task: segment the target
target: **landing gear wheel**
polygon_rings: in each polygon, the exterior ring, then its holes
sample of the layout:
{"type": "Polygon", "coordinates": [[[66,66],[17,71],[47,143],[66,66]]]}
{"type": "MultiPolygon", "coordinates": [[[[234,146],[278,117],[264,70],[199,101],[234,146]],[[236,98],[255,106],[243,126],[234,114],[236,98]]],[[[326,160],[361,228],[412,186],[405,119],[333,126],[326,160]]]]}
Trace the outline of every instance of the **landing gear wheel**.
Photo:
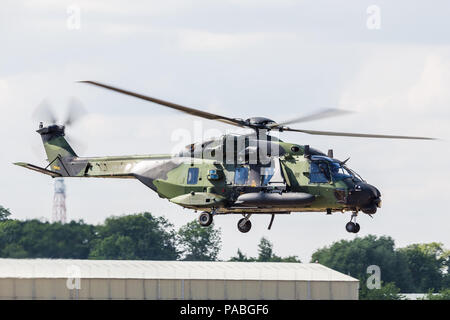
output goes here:
{"type": "Polygon", "coordinates": [[[353,232],[356,233],[358,233],[360,230],[360,225],[357,223],[355,223],[355,228],[353,232]]]}
{"type": "Polygon", "coordinates": [[[204,212],[200,214],[199,219],[199,224],[204,227],[210,226],[213,221],[213,217],[212,214],[207,212],[204,212]]]}
{"type": "Polygon", "coordinates": [[[246,219],[244,218],[243,218],[239,220],[237,226],[238,226],[238,230],[243,233],[248,233],[246,232],[250,231],[252,225],[250,220],[247,220],[243,226],[241,228],[241,223],[246,219]]]}
{"type": "MultiPolygon", "coordinates": [[[[352,233],[354,233],[356,229],[357,228],[355,223],[351,222],[348,222],[345,227],[347,231],[347,232],[352,233]]],[[[359,229],[359,224],[358,227],[359,229]]]]}

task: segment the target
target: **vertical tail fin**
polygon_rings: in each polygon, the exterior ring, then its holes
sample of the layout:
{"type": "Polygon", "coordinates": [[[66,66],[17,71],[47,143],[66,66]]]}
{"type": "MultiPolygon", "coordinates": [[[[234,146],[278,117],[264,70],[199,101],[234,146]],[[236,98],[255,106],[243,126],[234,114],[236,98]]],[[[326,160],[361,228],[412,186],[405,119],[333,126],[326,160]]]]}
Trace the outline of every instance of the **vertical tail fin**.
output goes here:
{"type": "Polygon", "coordinates": [[[77,155],[65,138],[65,127],[60,125],[51,125],[47,127],[43,127],[41,123],[39,130],[36,131],[41,135],[47,157],[48,162],[50,163],[51,169],[53,171],[60,173],[64,176],[71,175],[68,170],[66,162],[68,158],[72,158],[77,157],[77,155]]]}

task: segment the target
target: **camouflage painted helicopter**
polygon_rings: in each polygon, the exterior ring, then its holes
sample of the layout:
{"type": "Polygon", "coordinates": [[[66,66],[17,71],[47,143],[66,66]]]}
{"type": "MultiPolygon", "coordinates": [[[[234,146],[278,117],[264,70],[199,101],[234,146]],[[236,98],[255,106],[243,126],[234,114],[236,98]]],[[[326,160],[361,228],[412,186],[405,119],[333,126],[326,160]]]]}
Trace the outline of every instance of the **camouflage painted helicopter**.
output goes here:
{"type": "Polygon", "coordinates": [[[83,82],[148,101],[192,115],[229,124],[237,127],[253,129],[251,134],[226,134],[218,138],[189,145],[177,154],[169,154],[105,157],[79,157],[65,138],[65,127],[74,121],[69,118],[64,125],[58,125],[54,119],[45,127],[41,121],[37,132],[41,135],[49,164],[44,168],[27,163],[14,164],[54,177],[70,177],[136,179],[154,191],[161,197],[183,207],[202,211],[198,222],[203,226],[209,226],[217,214],[240,214],[244,217],[238,221],[238,230],[245,233],[251,229],[250,217],[254,214],[271,214],[271,219],[267,229],[271,229],[275,214],[288,214],[292,212],[325,212],[329,214],[336,211],[352,212],[351,219],[346,225],[346,231],[356,233],[361,229],[355,218],[359,212],[372,215],[381,207],[381,193],[377,188],[367,183],[354,171],[347,166],[346,162],[333,158],[332,149],[325,154],[306,145],[284,142],[268,133],[272,131],[290,131],[316,135],[374,138],[412,139],[431,140],[433,138],[305,130],[291,128],[286,125],[335,116],[343,114],[343,110],[327,109],[305,117],[301,117],[280,123],[267,118],[255,117],[247,119],[231,118],[187,107],[92,81],[83,82]]]}

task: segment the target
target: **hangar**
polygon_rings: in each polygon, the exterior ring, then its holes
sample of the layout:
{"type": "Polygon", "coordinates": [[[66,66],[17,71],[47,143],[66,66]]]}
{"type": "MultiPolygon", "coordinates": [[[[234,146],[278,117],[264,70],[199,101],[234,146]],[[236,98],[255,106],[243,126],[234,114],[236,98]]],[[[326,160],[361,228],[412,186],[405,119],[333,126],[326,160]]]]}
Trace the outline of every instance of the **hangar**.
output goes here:
{"type": "Polygon", "coordinates": [[[153,261],[95,260],[27,259],[0,259],[0,299],[173,299],[195,300],[200,299],[230,299],[234,300],[247,299],[257,300],[262,299],[316,300],[325,299],[337,299],[358,300],[359,280],[316,263],[309,264],[303,263],[226,262],[153,261]]]}

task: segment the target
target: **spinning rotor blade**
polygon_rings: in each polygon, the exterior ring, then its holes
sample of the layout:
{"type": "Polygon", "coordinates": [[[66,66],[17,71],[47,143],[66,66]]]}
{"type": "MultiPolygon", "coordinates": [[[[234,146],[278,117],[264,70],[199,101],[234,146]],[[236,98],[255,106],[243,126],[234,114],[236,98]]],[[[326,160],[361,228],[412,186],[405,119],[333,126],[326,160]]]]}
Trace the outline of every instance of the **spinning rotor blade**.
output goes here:
{"type": "Polygon", "coordinates": [[[80,100],[74,97],[71,97],[67,108],[67,115],[66,119],[64,123],[65,126],[69,126],[72,125],[77,122],[84,116],[88,113],[87,112],[80,100]]]}
{"type": "Polygon", "coordinates": [[[241,127],[245,127],[246,125],[244,121],[239,119],[230,118],[188,107],[169,102],[144,95],[122,89],[93,81],[78,81],[82,83],[86,83],[97,86],[131,96],[148,101],[171,108],[188,114],[204,118],[206,119],[220,121],[229,124],[241,127]]]}
{"type": "Polygon", "coordinates": [[[293,129],[286,127],[287,128],[282,128],[283,131],[287,131],[298,132],[314,135],[338,136],[352,137],[373,138],[399,139],[404,139],[425,140],[436,140],[435,138],[425,137],[404,136],[390,135],[369,134],[355,133],[340,132],[322,131],[307,130],[293,129]]]}
{"type": "Polygon", "coordinates": [[[36,121],[40,121],[52,124],[56,124],[57,123],[57,119],[54,113],[48,100],[44,99],[36,108],[32,114],[32,118],[36,120],[36,121]]]}
{"type": "Polygon", "coordinates": [[[252,120],[257,118],[251,118],[245,121],[241,119],[225,117],[215,114],[184,106],[151,97],[93,81],[79,81],[79,82],[93,85],[148,101],[168,107],[188,114],[211,120],[214,120],[240,127],[247,127],[255,129],[260,129],[299,132],[314,135],[341,136],[348,137],[376,138],[397,139],[408,139],[431,140],[436,140],[433,138],[423,137],[388,135],[370,134],[340,132],[322,131],[292,129],[286,126],[288,124],[298,123],[328,118],[350,113],[352,111],[348,111],[339,109],[325,109],[307,116],[299,117],[279,123],[273,123],[268,125],[264,123],[252,123],[252,120]]]}
{"type": "MultiPolygon", "coordinates": [[[[72,125],[80,120],[87,112],[82,103],[77,98],[71,97],[67,106],[66,120],[59,126],[63,128],[63,131],[72,125]]],[[[32,118],[40,122],[44,122],[48,125],[54,125],[61,124],[61,122],[56,116],[53,111],[54,110],[50,105],[47,99],[44,99],[32,113],[32,118]]],[[[65,138],[74,149],[80,150],[86,149],[85,145],[72,138],[65,131],[65,138]]],[[[37,145],[32,145],[32,151],[36,154],[38,158],[41,158],[42,150],[42,145],[38,149],[37,145]]]]}
{"type": "Polygon", "coordinates": [[[290,124],[299,123],[317,120],[348,114],[352,113],[352,111],[343,110],[341,109],[330,108],[328,109],[324,109],[312,114],[305,116],[297,117],[289,120],[274,124],[270,127],[278,127],[290,124]]]}

